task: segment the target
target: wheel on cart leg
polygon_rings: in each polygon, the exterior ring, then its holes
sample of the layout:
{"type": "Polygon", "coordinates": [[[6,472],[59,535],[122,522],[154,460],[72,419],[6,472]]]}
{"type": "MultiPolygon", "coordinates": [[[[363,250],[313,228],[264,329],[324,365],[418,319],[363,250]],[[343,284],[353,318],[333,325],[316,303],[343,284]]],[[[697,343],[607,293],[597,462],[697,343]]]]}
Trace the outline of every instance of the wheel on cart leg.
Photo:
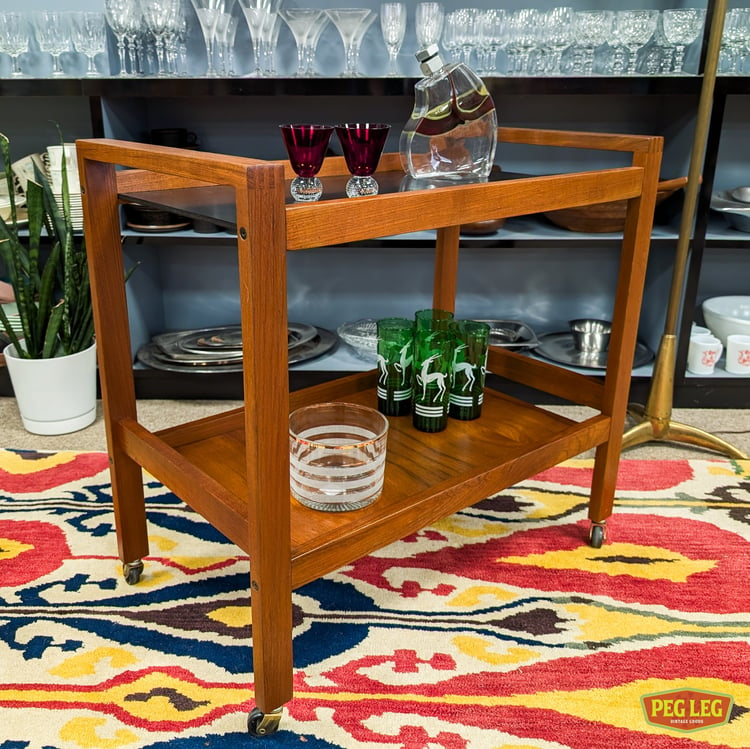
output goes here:
{"type": "Polygon", "coordinates": [[[592,523],[589,532],[589,542],[592,548],[601,548],[601,547],[606,539],[606,526],[604,522],[599,523],[592,523]]]}
{"type": "Polygon", "coordinates": [[[249,714],[247,723],[249,735],[258,737],[262,737],[275,734],[278,730],[283,711],[282,707],[268,713],[263,713],[259,708],[255,707],[249,714]]]}
{"type": "Polygon", "coordinates": [[[144,568],[143,562],[140,560],[136,560],[132,562],[123,564],[123,574],[127,583],[131,585],[138,583],[144,568]]]}

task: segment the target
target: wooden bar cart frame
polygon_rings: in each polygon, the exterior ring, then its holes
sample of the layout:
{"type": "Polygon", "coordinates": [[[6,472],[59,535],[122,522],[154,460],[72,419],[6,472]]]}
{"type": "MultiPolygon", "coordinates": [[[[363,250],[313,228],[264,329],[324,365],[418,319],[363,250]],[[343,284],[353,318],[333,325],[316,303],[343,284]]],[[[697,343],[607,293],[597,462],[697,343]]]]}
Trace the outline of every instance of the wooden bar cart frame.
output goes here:
{"type": "MultiPolygon", "coordinates": [[[[292,698],[292,590],[581,452],[596,447],[589,511],[591,545],[601,546],[613,503],[663,144],[661,137],[499,128],[498,142],[631,153],[630,166],[382,194],[360,199],[333,198],[310,204],[288,202],[288,182],[293,176],[289,164],[103,139],[77,141],[119,553],[128,583],[138,582],[148,550],[142,468],[149,472],[249,555],[255,705],[248,719],[249,733],[260,736],[276,731],[284,704],[292,698]],[[445,432],[427,435],[414,430],[409,417],[391,418],[384,492],[374,504],[355,512],[322,513],[303,507],[289,496],[288,413],[307,403],[341,400],[376,406],[376,371],[359,373],[290,394],[288,382],[286,252],[436,228],[434,307],[454,309],[459,258],[459,224],[624,199],[628,206],[613,313],[607,368],[602,381],[504,348],[492,347],[487,368],[495,374],[597,411],[579,423],[488,388],[481,418],[472,422],[451,420],[445,432]],[[124,193],[218,187],[230,191],[236,220],[243,348],[244,407],[153,433],[138,422],[125,290],[119,206],[124,193]]],[[[330,157],[323,166],[322,179],[348,176],[342,157],[330,157]]],[[[401,171],[397,154],[384,154],[378,174],[401,171]]]]}

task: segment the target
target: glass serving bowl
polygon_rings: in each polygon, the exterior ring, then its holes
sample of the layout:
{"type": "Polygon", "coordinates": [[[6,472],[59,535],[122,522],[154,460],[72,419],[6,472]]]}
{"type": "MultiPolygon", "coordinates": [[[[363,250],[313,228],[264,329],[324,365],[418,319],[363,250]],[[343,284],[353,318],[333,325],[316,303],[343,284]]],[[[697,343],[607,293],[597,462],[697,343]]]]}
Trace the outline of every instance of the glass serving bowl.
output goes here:
{"type": "Polygon", "coordinates": [[[358,320],[344,323],[336,329],[340,338],[351,347],[359,358],[369,362],[375,362],[377,354],[377,320],[370,318],[363,318],[358,320]]]}

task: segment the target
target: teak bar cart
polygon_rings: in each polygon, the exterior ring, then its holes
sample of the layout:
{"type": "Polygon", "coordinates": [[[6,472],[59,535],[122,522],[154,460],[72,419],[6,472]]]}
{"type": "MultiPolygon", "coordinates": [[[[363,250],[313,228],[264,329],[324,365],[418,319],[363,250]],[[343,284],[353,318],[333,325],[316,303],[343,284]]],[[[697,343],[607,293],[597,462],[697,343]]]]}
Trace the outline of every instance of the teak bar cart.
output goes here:
{"type": "Polygon", "coordinates": [[[612,509],[663,143],[660,137],[499,128],[498,144],[519,144],[624,152],[627,166],[544,176],[493,176],[488,182],[405,190],[397,154],[384,154],[377,174],[381,195],[347,200],[343,192],[348,173],[341,157],[328,157],[321,173],[325,191],[321,202],[295,205],[289,197],[290,166],[282,163],[102,139],[77,141],[83,201],[119,551],[127,581],[137,583],[148,551],[142,468],[147,470],[249,555],[255,705],[248,719],[249,733],[260,736],[277,731],[283,705],[292,698],[292,590],[581,452],[596,447],[589,511],[591,544],[598,548],[605,539],[605,523],[612,509]],[[354,374],[290,394],[287,363],[286,252],[436,228],[434,307],[454,309],[459,258],[459,224],[624,199],[628,206],[613,313],[613,326],[606,371],[602,381],[504,348],[492,348],[487,367],[494,374],[596,410],[594,415],[578,423],[494,390],[487,390],[481,418],[468,422],[451,420],[446,431],[428,435],[414,430],[409,417],[391,418],[383,495],[373,504],[356,512],[324,513],[305,508],[289,497],[288,413],[306,403],[341,400],[375,406],[376,371],[354,374]],[[138,422],[124,281],[119,204],[126,196],[236,228],[243,340],[244,408],[152,433],[138,422]]]}

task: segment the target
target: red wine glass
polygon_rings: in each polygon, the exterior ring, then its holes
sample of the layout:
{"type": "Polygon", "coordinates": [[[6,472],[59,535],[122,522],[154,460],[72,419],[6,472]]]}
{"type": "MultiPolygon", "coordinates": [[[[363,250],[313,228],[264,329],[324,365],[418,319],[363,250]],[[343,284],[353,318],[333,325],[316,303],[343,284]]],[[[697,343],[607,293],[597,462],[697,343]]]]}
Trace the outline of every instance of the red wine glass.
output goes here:
{"type": "Polygon", "coordinates": [[[291,181],[291,194],[295,201],[302,202],[316,201],[321,197],[323,190],[321,181],[315,176],[321,168],[333,130],[332,126],[317,124],[286,124],[279,126],[285,143],[291,165],[297,176],[291,181]]]}
{"type": "Polygon", "coordinates": [[[377,167],[390,129],[390,125],[381,123],[344,123],[336,126],[336,131],[343,150],[343,154],[349,171],[352,176],[346,184],[346,193],[348,197],[354,197],[374,195],[378,194],[378,184],[372,176],[377,167]]]}

